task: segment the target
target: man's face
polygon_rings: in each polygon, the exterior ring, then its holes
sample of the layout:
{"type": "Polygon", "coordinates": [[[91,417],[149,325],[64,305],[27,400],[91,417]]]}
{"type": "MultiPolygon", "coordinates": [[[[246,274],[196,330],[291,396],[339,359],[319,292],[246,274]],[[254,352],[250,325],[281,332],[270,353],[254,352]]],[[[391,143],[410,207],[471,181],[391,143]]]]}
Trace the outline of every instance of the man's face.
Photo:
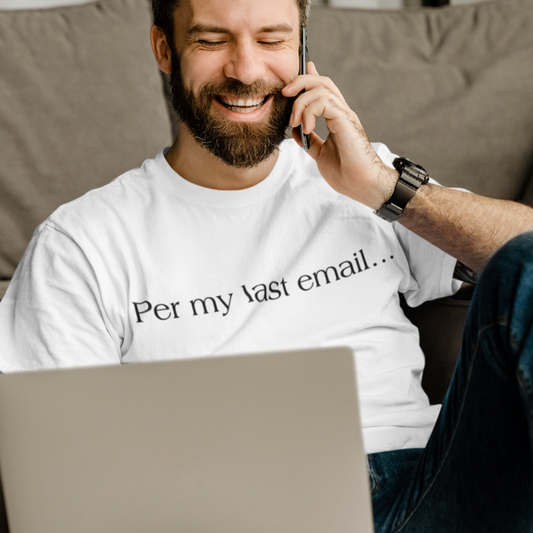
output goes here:
{"type": "Polygon", "coordinates": [[[280,90],[298,74],[299,14],[295,0],[181,0],[175,15],[175,47],[173,51],[171,79],[173,103],[185,125],[197,141],[228,164],[240,168],[252,168],[270,157],[283,139],[292,107],[292,100],[282,96],[280,90]]]}

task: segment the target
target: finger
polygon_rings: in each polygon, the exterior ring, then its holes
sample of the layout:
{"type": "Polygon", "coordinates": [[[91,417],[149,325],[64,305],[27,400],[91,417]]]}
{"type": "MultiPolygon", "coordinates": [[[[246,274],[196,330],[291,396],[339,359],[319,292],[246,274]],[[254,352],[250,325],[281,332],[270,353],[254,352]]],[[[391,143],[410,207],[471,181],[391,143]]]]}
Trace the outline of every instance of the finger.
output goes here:
{"type": "Polygon", "coordinates": [[[289,124],[293,127],[297,127],[302,123],[303,119],[303,113],[305,109],[311,102],[318,97],[313,93],[303,92],[297,98],[294,102],[289,120],[289,124]]]}
{"type": "Polygon", "coordinates": [[[294,102],[290,118],[290,126],[295,127],[302,123],[303,119],[303,114],[307,107],[311,105],[314,102],[320,99],[327,101],[334,97],[328,89],[324,87],[317,87],[311,91],[303,92],[298,96],[294,102]]]}
{"type": "MultiPolygon", "coordinates": [[[[287,97],[292,97],[296,96],[306,88],[305,85],[311,81],[308,78],[312,77],[309,75],[299,75],[295,78],[282,89],[282,94],[287,97]]],[[[318,81],[318,77],[314,76],[318,81]]]]}
{"type": "Polygon", "coordinates": [[[334,94],[325,89],[316,89],[312,91],[304,93],[298,97],[294,104],[290,119],[290,126],[295,127],[304,122],[304,130],[306,133],[314,129],[315,123],[315,117],[322,116],[328,121],[336,119],[346,119],[354,114],[347,106],[345,102],[341,100],[334,94]]]}
{"type": "Polygon", "coordinates": [[[305,108],[302,114],[302,124],[304,133],[310,134],[315,128],[316,126],[316,117],[322,115],[324,107],[320,105],[320,103],[315,101],[305,108]]]}
{"type": "Polygon", "coordinates": [[[308,74],[319,76],[319,74],[314,63],[315,62],[309,61],[307,64],[307,70],[308,74]]]}
{"type": "Polygon", "coordinates": [[[287,97],[292,97],[296,96],[303,91],[309,91],[316,87],[322,86],[337,94],[342,98],[340,91],[333,82],[332,80],[326,77],[310,74],[300,75],[295,78],[281,90],[282,94],[287,97]]]}
{"type": "Polygon", "coordinates": [[[299,97],[303,93],[307,94],[314,90],[323,90],[334,95],[342,102],[347,103],[341,92],[331,79],[324,77],[307,74],[307,75],[297,77],[288,85],[282,90],[282,94],[287,97],[299,97]]]}

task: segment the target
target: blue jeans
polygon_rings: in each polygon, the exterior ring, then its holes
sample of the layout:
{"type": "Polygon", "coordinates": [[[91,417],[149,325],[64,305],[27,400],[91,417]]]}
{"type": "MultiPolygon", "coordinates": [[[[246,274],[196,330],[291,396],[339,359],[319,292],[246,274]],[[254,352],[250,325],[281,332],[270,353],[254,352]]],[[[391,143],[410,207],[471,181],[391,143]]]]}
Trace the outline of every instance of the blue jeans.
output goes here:
{"type": "Polygon", "coordinates": [[[425,449],[408,449],[369,455],[369,471],[376,533],[504,533],[520,533],[533,532],[533,232],[518,236],[497,252],[486,267],[476,288],[469,312],[457,365],[437,423],[425,449]]]}

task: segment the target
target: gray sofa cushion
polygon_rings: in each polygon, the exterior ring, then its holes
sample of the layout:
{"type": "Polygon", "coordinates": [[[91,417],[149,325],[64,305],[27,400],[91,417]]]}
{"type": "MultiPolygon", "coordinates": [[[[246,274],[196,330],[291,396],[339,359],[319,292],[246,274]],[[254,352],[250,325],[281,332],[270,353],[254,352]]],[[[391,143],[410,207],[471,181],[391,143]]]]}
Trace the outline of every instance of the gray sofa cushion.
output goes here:
{"type": "Polygon", "coordinates": [[[150,12],[147,0],[101,0],[84,5],[42,10],[0,12],[0,280],[11,278],[36,226],[60,205],[108,182],[123,172],[140,164],[171,141],[170,124],[159,71],[149,45],[150,12]]]}
{"type": "MultiPolygon", "coordinates": [[[[314,8],[309,22],[310,58],[315,61],[320,73],[331,77],[338,85],[350,105],[358,114],[371,140],[385,142],[393,152],[410,158],[426,167],[432,176],[444,185],[463,187],[482,194],[510,199],[520,199],[533,170],[533,2],[529,0],[499,0],[464,6],[450,6],[437,9],[425,8],[390,11],[314,8]]],[[[323,125],[318,133],[324,134],[323,125]]]]}

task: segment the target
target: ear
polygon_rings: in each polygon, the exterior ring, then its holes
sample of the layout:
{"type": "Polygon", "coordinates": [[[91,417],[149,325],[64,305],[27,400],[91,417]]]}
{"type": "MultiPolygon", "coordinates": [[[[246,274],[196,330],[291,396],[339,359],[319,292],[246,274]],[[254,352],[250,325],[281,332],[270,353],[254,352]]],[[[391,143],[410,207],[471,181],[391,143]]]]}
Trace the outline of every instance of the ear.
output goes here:
{"type": "Polygon", "coordinates": [[[152,25],[150,32],[150,40],[154,56],[160,68],[164,73],[169,74],[171,73],[171,50],[165,34],[159,27],[152,25]]]}

